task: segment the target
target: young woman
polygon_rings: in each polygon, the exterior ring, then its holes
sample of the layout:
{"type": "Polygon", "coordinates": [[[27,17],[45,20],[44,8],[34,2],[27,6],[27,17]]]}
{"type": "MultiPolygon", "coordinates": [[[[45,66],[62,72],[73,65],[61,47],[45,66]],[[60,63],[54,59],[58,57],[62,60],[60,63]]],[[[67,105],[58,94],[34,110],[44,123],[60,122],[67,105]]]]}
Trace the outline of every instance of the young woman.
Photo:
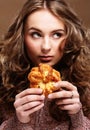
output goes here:
{"type": "Polygon", "coordinates": [[[90,43],[89,34],[87,30],[83,26],[80,21],[70,7],[62,0],[28,0],[24,5],[21,11],[11,26],[6,34],[4,39],[0,45],[0,75],[1,79],[0,94],[0,113],[1,123],[0,130],[61,130],[90,130],[90,47],[89,49],[90,43]],[[27,78],[28,74],[32,67],[40,65],[38,64],[40,63],[48,64],[61,73],[62,81],[56,82],[55,87],[58,88],[62,87],[62,90],[54,92],[51,95],[50,93],[46,99],[40,88],[29,88],[29,82],[27,78]]]}

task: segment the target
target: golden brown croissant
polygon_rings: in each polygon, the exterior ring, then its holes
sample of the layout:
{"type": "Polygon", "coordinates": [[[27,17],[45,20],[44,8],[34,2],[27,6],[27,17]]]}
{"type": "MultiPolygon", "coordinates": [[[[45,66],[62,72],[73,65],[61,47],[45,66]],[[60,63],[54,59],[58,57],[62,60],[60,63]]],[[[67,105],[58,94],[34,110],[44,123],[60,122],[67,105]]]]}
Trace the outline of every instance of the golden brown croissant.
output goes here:
{"type": "Polygon", "coordinates": [[[28,78],[30,82],[30,87],[33,88],[39,88],[43,89],[43,94],[46,96],[54,91],[58,90],[54,87],[54,83],[60,80],[61,80],[61,78],[60,73],[47,64],[39,64],[39,66],[38,67],[34,67],[32,68],[30,73],[28,74],[28,78]]]}

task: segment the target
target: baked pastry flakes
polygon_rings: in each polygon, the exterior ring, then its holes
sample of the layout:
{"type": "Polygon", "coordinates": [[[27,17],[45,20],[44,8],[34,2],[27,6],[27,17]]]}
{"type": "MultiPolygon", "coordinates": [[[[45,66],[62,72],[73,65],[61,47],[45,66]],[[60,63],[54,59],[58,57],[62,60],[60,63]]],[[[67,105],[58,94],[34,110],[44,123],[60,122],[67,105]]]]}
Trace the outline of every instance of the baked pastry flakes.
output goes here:
{"type": "Polygon", "coordinates": [[[54,83],[61,80],[61,78],[60,73],[47,64],[42,64],[40,63],[38,67],[34,67],[32,68],[30,73],[28,74],[28,78],[30,82],[30,87],[33,88],[41,88],[43,90],[43,94],[46,96],[54,91],[58,90],[54,87],[54,83]]]}

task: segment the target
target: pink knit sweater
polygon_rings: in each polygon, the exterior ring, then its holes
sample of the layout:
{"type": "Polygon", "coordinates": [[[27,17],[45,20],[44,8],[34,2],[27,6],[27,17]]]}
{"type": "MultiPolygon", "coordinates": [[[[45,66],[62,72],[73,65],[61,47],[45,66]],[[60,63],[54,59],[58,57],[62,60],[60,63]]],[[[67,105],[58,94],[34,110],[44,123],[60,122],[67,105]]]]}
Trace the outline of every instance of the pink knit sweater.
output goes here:
{"type": "MultiPolygon", "coordinates": [[[[48,103],[46,103],[44,107],[40,110],[34,113],[30,116],[31,120],[30,122],[25,124],[18,121],[17,117],[16,116],[16,115],[13,116],[8,119],[1,124],[0,129],[1,130],[90,130],[90,115],[89,118],[85,117],[82,110],[81,110],[76,114],[72,115],[68,115],[70,116],[70,120],[67,120],[63,122],[59,122],[52,118],[49,113],[48,110],[48,103]]],[[[3,114],[5,115],[5,111],[3,114]]]]}

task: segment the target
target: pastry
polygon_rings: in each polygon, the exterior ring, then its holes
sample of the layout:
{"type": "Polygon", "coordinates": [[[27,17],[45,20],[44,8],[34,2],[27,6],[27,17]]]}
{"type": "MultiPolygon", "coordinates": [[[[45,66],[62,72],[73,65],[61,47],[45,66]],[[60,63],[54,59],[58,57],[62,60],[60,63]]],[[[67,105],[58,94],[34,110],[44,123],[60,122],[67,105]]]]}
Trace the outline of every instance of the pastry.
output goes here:
{"type": "Polygon", "coordinates": [[[58,89],[54,87],[54,83],[61,80],[61,78],[60,73],[47,64],[44,64],[40,63],[38,67],[33,67],[28,75],[28,79],[30,82],[30,87],[33,88],[41,88],[43,90],[43,94],[46,96],[51,93],[57,90],[58,89]]]}

